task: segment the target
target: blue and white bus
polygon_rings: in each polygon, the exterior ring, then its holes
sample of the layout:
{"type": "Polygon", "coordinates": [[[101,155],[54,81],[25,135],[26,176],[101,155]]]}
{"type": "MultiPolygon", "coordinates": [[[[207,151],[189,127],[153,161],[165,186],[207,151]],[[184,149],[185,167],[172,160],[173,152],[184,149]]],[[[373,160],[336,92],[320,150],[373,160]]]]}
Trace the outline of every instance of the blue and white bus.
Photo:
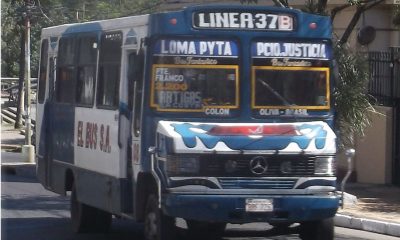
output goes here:
{"type": "Polygon", "coordinates": [[[286,227],[299,222],[301,239],[333,239],[333,219],[339,204],[339,198],[336,194],[335,160],[336,156],[336,137],[333,130],[334,106],[331,95],[333,87],[331,25],[329,17],[314,15],[291,9],[259,6],[208,5],[187,7],[183,10],[84,23],[63,25],[43,29],[37,101],[37,176],[47,189],[64,195],[71,190],[71,218],[74,232],[105,231],[110,227],[113,215],[144,222],[145,239],[173,239],[175,232],[175,218],[186,219],[189,233],[220,236],[228,223],[266,222],[277,227],[286,227]]]}

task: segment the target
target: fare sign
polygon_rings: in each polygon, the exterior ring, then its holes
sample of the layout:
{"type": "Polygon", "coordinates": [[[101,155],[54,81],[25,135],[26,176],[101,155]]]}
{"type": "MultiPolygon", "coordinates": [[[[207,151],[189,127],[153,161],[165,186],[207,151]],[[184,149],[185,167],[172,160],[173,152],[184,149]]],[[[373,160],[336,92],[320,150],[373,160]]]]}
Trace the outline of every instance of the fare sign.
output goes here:
{"type": "Polygon", "coordinates": [[[193,20],[193,27],[198,28],[229,29],[252,30],[264,30],[287,31],[293,31],[294,23],[293,16],[288,14],[278,14],[262,12],[234,12],[216,11],[211,12],[198,12],[194,13],[193,20]]]}

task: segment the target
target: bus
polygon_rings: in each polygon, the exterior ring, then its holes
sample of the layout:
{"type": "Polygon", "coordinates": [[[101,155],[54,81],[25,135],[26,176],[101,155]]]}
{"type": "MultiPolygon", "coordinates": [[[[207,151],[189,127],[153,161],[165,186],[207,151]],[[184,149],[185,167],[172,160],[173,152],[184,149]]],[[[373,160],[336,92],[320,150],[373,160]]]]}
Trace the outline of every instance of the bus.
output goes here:
{"type": "Polygon", "coordinates": [[[113,216],[132,219],[144,223],[144,237],[149,240],[175,239],[177,218],[186,220],[189,234],[199,235],[222,236],[227,223],[264,222],[283,230],[296,224],[301,239],[333,239],[334,231],[333,218],[338,208],[340,199],[336,193],[336,136],[334,132],[333,73],[332,27],[329,17],[309,14],[293,9],[262,6],[232,5],[201,5],[186,7],[181,10],[51,27],[42,30],[36,118],[37,176],[45,188],[61,195],[70,195],[72,228],[75,232],[106,231],[111,225],[113,216]]]}

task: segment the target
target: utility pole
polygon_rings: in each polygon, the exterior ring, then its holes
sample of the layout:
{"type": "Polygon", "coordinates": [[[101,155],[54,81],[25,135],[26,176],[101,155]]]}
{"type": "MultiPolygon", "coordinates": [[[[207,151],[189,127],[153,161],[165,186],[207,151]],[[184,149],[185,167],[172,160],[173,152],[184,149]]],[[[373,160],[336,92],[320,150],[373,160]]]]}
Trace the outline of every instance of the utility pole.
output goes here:
{"type": "Polygon", "coordinates": [[[19,68],[19,72],[18,91],[17,108],[16,119],[14,127],[16,129],[20,129],[22,126],[22,115],[24,108],[24,88],[25,68],[25,37],[23,33],[24,29],[22,28],[21,27],[20,47],[19,68]]]}
{"type": "Polygon", "coordinates": [[[30,68],[30,31],[31,27],[30,18],[32,4],[31,0],[25,0],[25,7],[26,7],[24,23],[25,27],[25,94],[26,98],[25,107],[25,144],[23,147],[23,152],[26,157],[26,162],[34,162],[34,149],[31,143],[31,120],[30,116],[31,108],[31,84],[30,77],[31,73],[30,68]]]}

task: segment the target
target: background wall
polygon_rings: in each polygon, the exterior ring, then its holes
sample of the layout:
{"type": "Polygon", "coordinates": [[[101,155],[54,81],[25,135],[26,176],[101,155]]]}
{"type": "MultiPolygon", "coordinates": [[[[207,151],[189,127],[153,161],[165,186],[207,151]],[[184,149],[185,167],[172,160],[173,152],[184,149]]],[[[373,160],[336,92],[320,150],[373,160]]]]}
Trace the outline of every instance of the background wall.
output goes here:
{"type": "Polygon", "coordinates": [[[357,173],[357,182],[364,183],[390,184],[392,179],[392,108],[379,106],[375,106],[377,113],[372,113],[371,116],[372,119],[371,126],[367,128],[365,137],[357,139],[356,146],[355,166],[357,173]]]}

